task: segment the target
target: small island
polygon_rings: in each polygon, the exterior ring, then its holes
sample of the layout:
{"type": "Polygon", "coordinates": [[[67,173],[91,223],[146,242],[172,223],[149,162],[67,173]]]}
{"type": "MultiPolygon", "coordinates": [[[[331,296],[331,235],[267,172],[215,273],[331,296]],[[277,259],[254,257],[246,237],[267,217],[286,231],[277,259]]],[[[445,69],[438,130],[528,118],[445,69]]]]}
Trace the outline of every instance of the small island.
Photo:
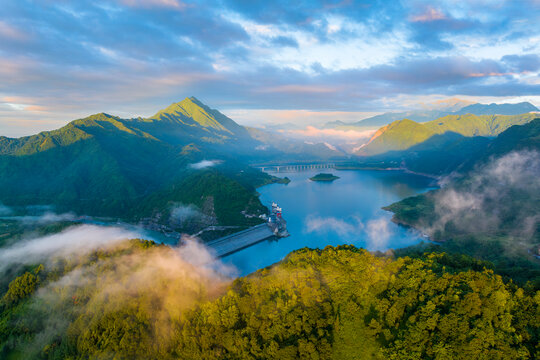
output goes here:
{"type": "Polygon", "coordinates": [[[319,181],[330,182],[340,178],[339,177],[329,173],[320,173],[309,179],[312,181],[319,181]]]}

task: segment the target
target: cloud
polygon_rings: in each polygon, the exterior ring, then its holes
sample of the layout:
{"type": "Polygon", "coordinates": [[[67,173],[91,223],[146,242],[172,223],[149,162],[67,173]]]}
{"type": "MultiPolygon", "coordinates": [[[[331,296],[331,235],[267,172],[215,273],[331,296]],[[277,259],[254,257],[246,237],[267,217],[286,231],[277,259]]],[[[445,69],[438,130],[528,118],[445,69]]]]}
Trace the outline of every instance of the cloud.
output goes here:
{"type": "Polygon", "coordinates": [[[334,217],[323,217],[315,216],[311,215],[306,218],[305,223],[305,230],[307,233],[316,232],[334,232],[341,236],[349,236],[354,234],[358,234],[364,229],[364,225],[361,220],[357,217],[352,217],[349,222],[343,219],[339,219],[334,217]]]}
{"type": "Polygon", "coordinates": [[[79,225],[67,229],[57,234],[20,241],[8,247],[4,247],[0,253],[0,273],[14,265],[19,264],[33,264],[45,261],[53,256],[66,257],[77,254],[78,255],[85,254],[99,247],[111,247],[123,240],[142,237],[139,233],[115,227],[103,227],[92,225],[79,225]]]}
{"type": "MultiPolygon", "coordinates": [[[[177,248],[157,246],[142,250],[124,241],[118,241],[104,249],[102,240],[91,240],[95,250],[99,250],[99,255],[90,261],[83,256],[63,258],[66,254],[52,254],[46,270],[55,271],[63,275],[55,281],[43,284],[33,296],[23,317],[46,313],[40,332],[22,347],[26,358],[34,358],[42,351],[43,347],[65,332],[70,331],[81,339],[107,336],[99,327],[103,320],[125,315],[137,307],[138,320],[152,325],[142,327],[140,332],[134,333],[123,327],[116,329],[123,337],[122,341],[153,342],[145,349],[152,349],[157,353],[170,352],[175,343],[175,332],[172,328],[184,319],[185,313],[201,303],[223,294],[235,270],[218,262],[205,247],[194,239],[183,238],[184,244],[177,248]],[[70,267],[63,267],[62,259],[69,259],[70,267]]],[[[105,352],[110,351],[105,341],[100,343],[105,352]]],[[[141,357],[157,357],[151,354],[145,354],[141,357]]],[[[94,232],[95,237],[101,235],[94,232]]]]}
{"type": "Polygon", "coordinates": [[[349,130],[327,129],[320,129],[313,126],[308,126],[302,130],[290,130],[286,132],[292,135],[300,135],[306,137],[329,137],[350,140],[369,139],[373,135],[376,130],[349,130]]]}
{"type": "Polygon", "coordinates": [[[191,233],[195,231],[198,231],[212,225],[217,225],[217,219],[213,216],[203,213],[197,206],[190,204],[186,205],[178,203],[171,208],[169,216],[169,224],[177,231],[191,233]]]}
{"type": "Polygon", "coordinates": [[[285,47],[289,47],[298,48],[299,46],[297,40],[292,37],[282,36],[278,36],[271,39],[271,43],[278,46],[285,47]]]}
{"type": "Polygon", "coordinates": [[[327,233],[332,232],[343,238],[353,238],[353,241],[365,241],[364,247],[370,251],[383,250],[387,249],[390,238],[395,235],[395,226],[390,220],[390,216],[385,216],[373,218],[365,222],[357,216],[349,217],[345,219],[341,219],[333,217],[323,217],[311,215],[305,219],[305,233],[327,233]]]}
{"type": "Polygon", "coordinates": [[[67,221],[73,221],[76,219],[76,215],[73,213],[66,213],[58,214],[51,211],[46,211],[42,214],[38,215],[10,216],[1,215],[2,213],[0,210],[0,216],[4,216],[5,219],[19,221],[24,224],[28,225],[35,224],[40,224],[40,225],[58,222],[67,221]]]}
{"type": "Polygon", "coordinates": [[[12,209],[6,206],[1,203],[0,204],[0,216],[6,216],[12,214],[12,209]]]}
{"type": "Polygon", "coordinates": [[[0,38],[3,38],[7,40],[24,41],[28,39],[28,35],[15,27],[3,21],[0,21],[0,38]]]}
{"type": "MultiPolygon", "coordinates": [[[[450,227],[454,231],[468,233],[493,233],[497,231],[503,231],[513,236],[517,236],[527,242],[536,230],[536,226],[540,221],[540,215],[535,213],[534,207],[528,206],[540,200],[540,154],[535,151],[520,151],[509,153],[499,158],[494,159],[473,171],[462,185],[446,187],[435,193],[435,205],[436,221],[427,227],[428,232],[432,234],[450,227]],[[519,204],[516,199],[524,199],[519,204]]],[[[459,176],[453,173],[453,177],[459,176]]]]}
{"type": "Polygon", "coordinates": [[[196,267],[201,268],[213,275],[211,276],[217,276],[214,274],[219,274],[219,277],[227,278],[231,278],[238,275],[238,270],[232,265],[223,263],[215,257],[215,255],[211,248],[207,247],[196,237],[185,235],[182,238],[182,245],[178,248],[178,252],[184,261],[196,267]]]}
{"type": "Polygon", "coordinates": [[[275,93],[298,94],[320,94],[335,93],[339,90],[331,86],[327,86],[297,85],[281,85],[283,86],[278,86],[258,89],[258,91],[264,93],[275,93]]]}
{"type": "Polygon", "coordinates": [[[368,239],[367,249],[372,251],[377,250],[382,250],[387,248],[388,242],[390,238],[393,234],[391,227],[392,225],[388,218],[389,217],[380,217],[382,218],[372,219],[366,224],[365,231],[367,235],[368,239]]]}
{"type": "Polygon", "coordinates": [[[175,0],[120,0],[121,3],[131,7],[136,7],[149,8],[156,7],[171,8],[180,10],[185,8],[187,5],[181,1],[175,0]]]}
{"type": "Polygon", "coordinates": [[[501,62],[502,61],[507,64],[511,67],[513,71],[518,72],[529,72],[536,71],[540,69],[540,57],[536,54],[527,54],[525,55],[506,55],[501,58],[501,62]]]}
{"type": "Polygon", "coordinates": [[[189,165],[191,168],[199,170],[200,169],[202,169],[215,166],[221,163],[221,161],[215,160],[202,160],[202,161],[195,163],[189,165]]]}
{"type": "Polygon", "coordinates": [[[8,103],[21,106],[0,106],[0,127],[3,135],[16,136],[53,128],[92,113],[105,112],[125,117],[150,116],[164,105],[193,94],[222,110],[240,109],[295,110],[334,112],[375,112],[400,109],[399,96],[460,95],[513,97],[539,94],[539,85],[535,82],[539,69],[535,55],[540,52],[540,32],[532,21],[540,8],[533,2],[441,2],[435,7],[428,1],[399,2],[339,3],[302,2],[293,7],[285,1],[260,2],[222,1],[219,6],[206,2],[184,2],[176,0],[136,0],[93,2],[45,2],[39,7],[28,7],[25,1],[9,1],[4,2],[0,19],[0,36],[10,40],[0,41],[0,97],[33,99],[8,103]]]}
{"type": "Polygon", "coordinates": [[[426,9],[424,13],[411,17],[411,21],[416,22],[427,22],[446,19],[446,15],[439,10],[434,8],[430,6],[426,9]]]}

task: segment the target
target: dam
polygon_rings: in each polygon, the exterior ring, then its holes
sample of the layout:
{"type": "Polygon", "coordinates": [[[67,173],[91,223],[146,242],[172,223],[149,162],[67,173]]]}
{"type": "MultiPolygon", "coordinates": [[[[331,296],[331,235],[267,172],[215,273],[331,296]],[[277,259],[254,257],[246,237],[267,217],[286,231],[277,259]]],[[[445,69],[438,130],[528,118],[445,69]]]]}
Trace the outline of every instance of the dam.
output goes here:
{"type": "Polygon", "coordinates": [[[275,237],[274,233],[266,223],[264,223],[250,228],[206,243],[207,246],[214,250],[216,257],[223,257],[265,240],[275,237]]]}
{"type": "Polygon", "coordinates": [[[223,257],[263,241],[264,240],[272,238],[280,238],[289,236],[285,220],[282,216],[282,209],[277,203],[272,202],[270,213],[268,217],[264,216],[267,222],[227,236],[206,243],[207,246],[213,249],[217,257],[223,257]]]}

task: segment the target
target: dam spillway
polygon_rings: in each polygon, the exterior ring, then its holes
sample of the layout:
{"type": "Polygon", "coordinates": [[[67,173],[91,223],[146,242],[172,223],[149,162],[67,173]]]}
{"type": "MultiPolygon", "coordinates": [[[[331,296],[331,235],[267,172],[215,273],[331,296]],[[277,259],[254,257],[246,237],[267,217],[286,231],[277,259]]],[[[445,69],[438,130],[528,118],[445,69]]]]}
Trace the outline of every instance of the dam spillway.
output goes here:
{"type": "Polygon", "coordinates": [[[276,237],[269,227],[266,223],[264,223],[250,228],[206,243],[207,246],[213,249],[217,257],[222,257],[233,253],[270,238],[276,237]]]}

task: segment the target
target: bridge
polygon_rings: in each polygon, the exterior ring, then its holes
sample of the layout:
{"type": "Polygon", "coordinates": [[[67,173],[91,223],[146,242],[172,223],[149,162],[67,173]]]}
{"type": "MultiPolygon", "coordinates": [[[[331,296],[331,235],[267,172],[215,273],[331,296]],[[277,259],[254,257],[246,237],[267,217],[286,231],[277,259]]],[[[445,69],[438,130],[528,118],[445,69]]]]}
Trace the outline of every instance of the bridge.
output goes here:
{"type": "Polygon", "coordinates": [[[275,237],[269,226],[265,223],[250,228],[206,243],[207,246],[213,249],[217,257],[223,257],[231,254],[263,241],[275,237]]]}
{"type": "Polygon", "coordinates": [[[264,172],[267,171],[272,171],[276,172],[285,171],[298,171],[318,169],[330,169],[336,167],[336,163],[315,163],[311,164],[279,164],[257,165],[252,166],[257,168],[264,172]]]}

